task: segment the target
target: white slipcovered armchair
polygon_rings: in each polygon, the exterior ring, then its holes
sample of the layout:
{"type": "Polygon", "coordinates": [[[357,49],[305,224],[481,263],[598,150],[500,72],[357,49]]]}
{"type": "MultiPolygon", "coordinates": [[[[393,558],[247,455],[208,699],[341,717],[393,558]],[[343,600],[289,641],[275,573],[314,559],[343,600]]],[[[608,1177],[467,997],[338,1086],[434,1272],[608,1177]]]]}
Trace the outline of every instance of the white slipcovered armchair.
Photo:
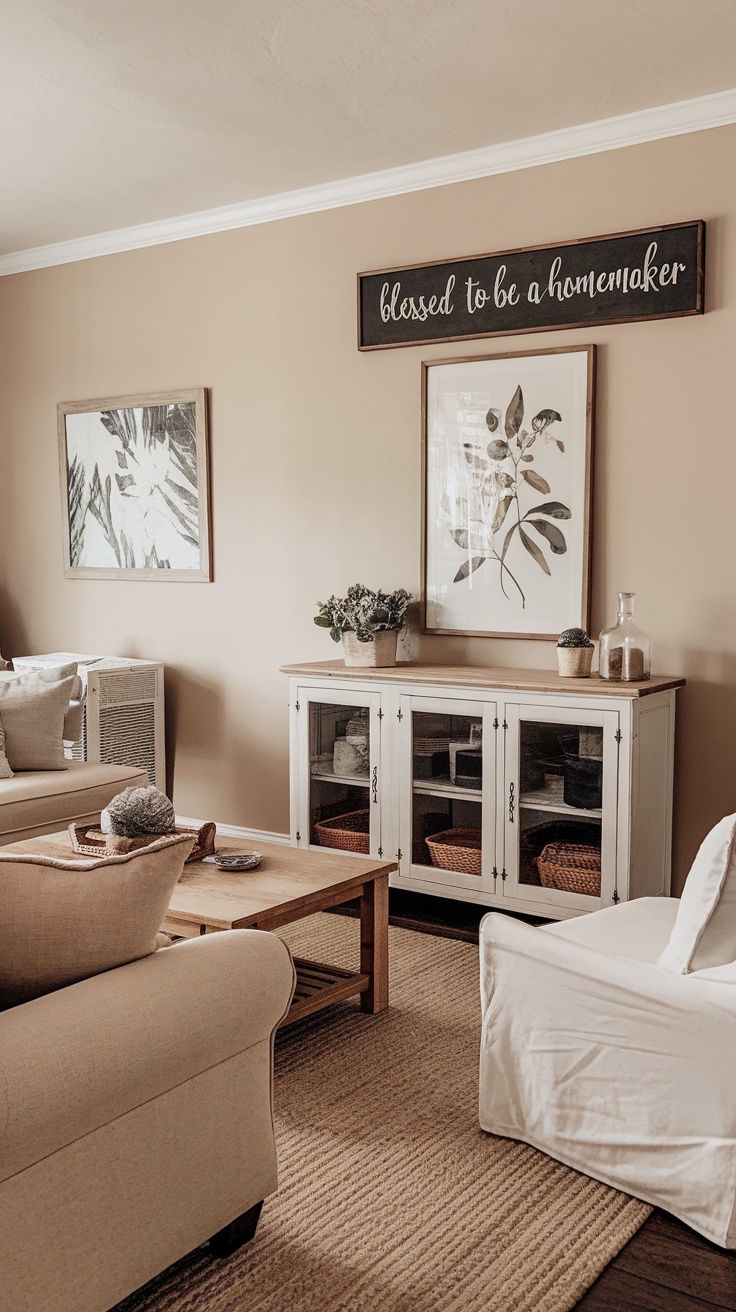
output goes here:
{"type": "Polygon", "coordinates": [[[483,1021],[480,1080],[480,1123],[483,1130],[528,1142],[566,1164],[668,1211],[727,1249],[736,1247],[736,888],[735,816],[730,816],[707,836],[689,876],[682,899],[642,898],[559,924],[532,927],[495,912],[483,918],[480,941],[483,1021]]]}

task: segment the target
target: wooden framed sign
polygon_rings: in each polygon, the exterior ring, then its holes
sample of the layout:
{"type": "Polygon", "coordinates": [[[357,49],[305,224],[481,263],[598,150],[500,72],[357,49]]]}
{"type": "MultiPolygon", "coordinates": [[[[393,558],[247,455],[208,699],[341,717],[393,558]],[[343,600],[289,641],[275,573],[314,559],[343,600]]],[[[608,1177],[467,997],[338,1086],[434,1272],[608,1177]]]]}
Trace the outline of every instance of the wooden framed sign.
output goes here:
{"type": "Polygon", "coordinates": [[[592,238],[564,244],[538,246],[479,256],[358,274],[358,348],[368,350],[578,327],[700,314],[704,311],[705,222],[697,221],[592,238]]]}

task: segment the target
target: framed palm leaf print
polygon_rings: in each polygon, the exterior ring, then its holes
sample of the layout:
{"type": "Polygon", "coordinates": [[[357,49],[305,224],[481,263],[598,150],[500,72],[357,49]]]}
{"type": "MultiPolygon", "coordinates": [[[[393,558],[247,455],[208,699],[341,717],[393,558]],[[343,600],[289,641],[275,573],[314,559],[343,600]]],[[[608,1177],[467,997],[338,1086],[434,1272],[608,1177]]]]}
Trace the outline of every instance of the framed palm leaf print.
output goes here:
{"type": "Polygon", "coordinates": [[[64,534],[64,570],[66,577],[182,581],[212,581],[208,465],[207,391],[200,388],[136,397],[131,396],[58,404],[58,430],[64,534]]]}

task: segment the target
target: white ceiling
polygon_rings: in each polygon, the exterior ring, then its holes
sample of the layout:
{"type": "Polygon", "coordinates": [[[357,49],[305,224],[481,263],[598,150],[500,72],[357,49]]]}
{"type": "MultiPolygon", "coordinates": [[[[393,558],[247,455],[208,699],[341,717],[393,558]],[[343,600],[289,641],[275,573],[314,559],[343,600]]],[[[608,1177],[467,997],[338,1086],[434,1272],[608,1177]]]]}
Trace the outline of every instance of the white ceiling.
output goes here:
{"type": "Polygon", "coordinates": [[[0,254],[227,205],[543,133],[736,87],[736,0],[0,0],[0,254]]]}

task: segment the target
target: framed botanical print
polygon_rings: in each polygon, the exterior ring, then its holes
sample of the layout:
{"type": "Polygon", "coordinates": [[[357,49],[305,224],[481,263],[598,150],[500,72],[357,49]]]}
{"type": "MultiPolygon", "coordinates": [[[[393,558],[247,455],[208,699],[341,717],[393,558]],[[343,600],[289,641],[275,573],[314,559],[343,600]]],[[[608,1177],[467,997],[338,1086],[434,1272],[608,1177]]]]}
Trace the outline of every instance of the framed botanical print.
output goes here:
{"type": "Polygon", "coordinates": [[[595,347],[585,346],[436,361],[423,363],[423,557],[422,630],[427,633],[550,639],[569,627],[587,628],[590,563],[591,452],[595,347]]]}
{"type": "Polygon", "coordinates": [[[139,397],[131,396],[58,404],[58,429],[64,536],[64,570],[66,577],[183,581],[211,581],[211,564],[208,466],[207,389],[200,388],[139,397]]]}

